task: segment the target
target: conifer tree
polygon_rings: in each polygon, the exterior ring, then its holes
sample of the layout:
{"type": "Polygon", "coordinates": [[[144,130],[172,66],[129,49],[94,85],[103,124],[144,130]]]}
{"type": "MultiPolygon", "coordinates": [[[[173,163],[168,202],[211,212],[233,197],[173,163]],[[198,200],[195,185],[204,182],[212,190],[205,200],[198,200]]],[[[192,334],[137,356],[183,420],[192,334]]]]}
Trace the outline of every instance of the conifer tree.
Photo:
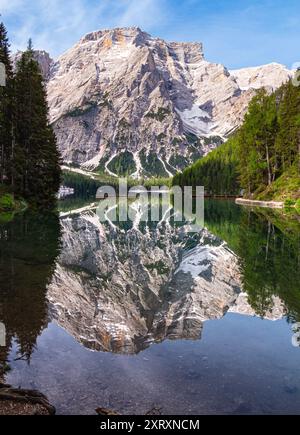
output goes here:
{"type": "Polygon", "coordinates": [[[38,64],[35,60],[31,41],[30,39],[26,53],[25,51],[17,65],[15,81],[16,119],[16,148],[14,160],[14,175],[16,188],[19,193],[30,202],[34,203],[40,207],[52,207],[55,201],[55,196],[60,184],[60,160],[54,133],[48,119],[48,108],[46,100],[46,93],[41,71],[38,64]]]}
{"type": "Polygon", "coordinates": [[[292,165],[294,161],[299,159],[300,145],[300,92],[299,87],[294,86],[293,82],[291,81],[282,87],[279,96],[280,100],[279,115],[279,133],[276,142],[276,149],[281,159],[280,163],[284,171],[285,170],[292,165]]]}
{"type": "MultiPolygon", "coordinates": [[[[243,123],[238,132],[219,148],[174,177],[173,184],[186,185],[204,185],[207,193],[218,194],[234,194],[243,189],[248,197],[258,197],[262,194],[268,193],[272,185],[278,178],[287,173],[289,178],[295,175],[294,190],[300,181],[300,87],[295,85],[295,81],[291,80],[279,88],[276,92],[270,94],[265,90],[259,90],[250,104],[243,123]]],[[[296,191],[291,193],[297,198],[300,194],[296,191]]]]}
{"type": "Polygon", "coordinates": [[[0,62],[5,66],[5,79],[6,83],[5,86],[0,86],[0,183],[6,182],[10,182],[10,173],[12,154],[12,131],[13,109],[13,75],[12,66],[10,58],[9,41],[8,43],[7,31],[3,23],[0,23],[0,62]]]}

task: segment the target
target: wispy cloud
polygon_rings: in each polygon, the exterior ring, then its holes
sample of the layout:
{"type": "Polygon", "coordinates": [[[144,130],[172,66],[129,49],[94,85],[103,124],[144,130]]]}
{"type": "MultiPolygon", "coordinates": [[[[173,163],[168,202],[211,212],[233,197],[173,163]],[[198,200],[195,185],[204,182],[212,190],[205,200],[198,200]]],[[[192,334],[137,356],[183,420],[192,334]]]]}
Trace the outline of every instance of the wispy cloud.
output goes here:
{"type": "Polygon", "coordinates": [[[121,14],[120,19],[120,25],[123,26],[138,25],[141,27],[146,28],[153,27],[153,25],[158,25],[163,23],[167,19],[166,8],[166,3],[162,0],[127,0],[122,2],[125,7],[121,14]]]}
{"type": "Polygon", "coordinates": [[[48,50],[53,56],[57,56],[69,48],[86,33],[99,29],[128,26],[138,26],[152,34],[169,40],[200,41],[204,43],[206,59],[222,63],[230,68],[234,68],[276,61],[290,66],[293,62],[299,60],[300,35],[299,30],[300,17],[299,0],[151,0],[0,0],[0,11],[8,28],[13,50],[22,49],[26,46],[28,38],[32,36],[35,48],[48,50]]]}
{"type": "Polygon", "coordinates": [[[11,12],[15,10],[16,8],[20,8],[22,5],[23,1],[21,0],[13,0],[9,1],[5,0],[0,0],[0,11],[3,13],[11,12]]]}
{"type": "Polygon", "coordinates": [[[83,35],[93,30],[118,26],[140,26],[150,31],[162,23],[166,16],[167,0],[161,0],[63,0],[40,0],[36,3],[29,0],[0,0],[0,10],[8,24],[13,45],[13,49],[24,49],[29,38],[33,38],[34,46],[40,49],[44,49],[56,56],[67,49],[83,35]]]}

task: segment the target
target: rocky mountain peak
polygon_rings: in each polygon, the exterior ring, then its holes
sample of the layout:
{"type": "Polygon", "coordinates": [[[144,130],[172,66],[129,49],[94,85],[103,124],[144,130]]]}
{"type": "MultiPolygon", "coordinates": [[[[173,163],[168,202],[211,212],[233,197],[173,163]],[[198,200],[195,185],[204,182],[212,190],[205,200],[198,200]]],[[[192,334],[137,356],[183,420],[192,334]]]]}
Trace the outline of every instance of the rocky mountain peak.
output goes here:
{"type": "MultiPolygon", "coordinates": [[[[165,340],[200,340],[206,321],[223,317],[228,311],[245,315],[256,315],[249,304],[247,295],[242,293],[243,287],[239,260],[224,242],[205,229],[193,236],[194,248],[188,248],[188,234],[183,227],[174,227],[167,222],[163,226],[159,225],[145,228],[138,215],[133,227],[127,231],[119,227],[102,224],[96,214],[91,211],[79,215],[77,210],[72,214],[61,218],[62,238],[61,243],[61,252],[52,281],[48,287],[47,297],[49,304],[50,318],[55,321],[84,346],[92,350],[125,354],[135,354],[144,350],[154,343],[159,343],[165,340]]],[[[265,316],[271,320],[282,319],[284,315],[284,304],[276,296],[273,307],[265,316]]]]}
{"type": "Polygon", "coordinates": [[[123,28],[117,28],[101,30],[89,33],[82,38],[79,42],[79,44],[83,44],[91,42],[98,42],[102,43],[103,47],[109,49],[115,45],[119,45],[124,46],[128,44],[139,44],[146,43],[146,41],[151,39],[151,36],[145,32],[144,32],[138,27],[125,27],[123,28]]]}
{"type": "Polygon", "coordinates": [[[203,44],[198,42],[192,43],[169,42],[168,47],[169,45],[169,52],[172,57],[172,53],[176,59],[180,62],[187,64],[191,64],[199,62],[204,59],[203,44]]]}
{"type": "MultiPolygon", "coordinates": [[[[205,60],[202,43],[169,42],[153,37],[136,26],[95,31],[85,36],[78,43],[59,58],[51,68],[51,75],[48,82],[48,96],[51,120],[54,126],[64,162],[81,166],[85,169],[103,171],[111,175],[128,175],[136,177],[148,177],[153,175],[170,176],[206,154],[221,143],[241,125],[249,103],[258,88],[268,86],[276,89],[291,76],[291,72],[275,64],[258,68],[229,71],[225,66],[205,60]]],[[[47,74],[47,57],[45,53],[41,58],[42,66],[44,59],[47,74]]]]}
{"type": "Polygon", "coordinates": [[[237,70],[232,70],[231,74],[236,80],[238,84],[242,90],[255,89],[259,89],[263,87],[267,87],[274,90],[281,86],[285,82],[293,76],[293,71],[287,69],[284,65],[275,62],[270,64],[262,65],[257,67],[253,67],[245,68],[237,70]]]}

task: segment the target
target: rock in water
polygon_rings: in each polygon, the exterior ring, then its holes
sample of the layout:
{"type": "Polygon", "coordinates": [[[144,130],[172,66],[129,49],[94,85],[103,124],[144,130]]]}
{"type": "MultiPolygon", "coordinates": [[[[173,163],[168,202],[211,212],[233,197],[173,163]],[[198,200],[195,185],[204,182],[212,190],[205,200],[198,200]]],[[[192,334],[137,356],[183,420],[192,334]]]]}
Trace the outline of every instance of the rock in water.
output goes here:
{"type": "Polygon", "coordinates": [[[104,408],[97,408],[96,411],[97,414],[103,416],[114,416],[121,415],[117,413],[112,410],[111,410],[104,408]]]}
{"type": "Polygon", "coordinates": [[[8,385],[0,384],[0,415],[54,415],[56,412],[55,408],[50,404],[48,400],[44,395],[37,391],[17,389],[12,388],[8,385]]]}

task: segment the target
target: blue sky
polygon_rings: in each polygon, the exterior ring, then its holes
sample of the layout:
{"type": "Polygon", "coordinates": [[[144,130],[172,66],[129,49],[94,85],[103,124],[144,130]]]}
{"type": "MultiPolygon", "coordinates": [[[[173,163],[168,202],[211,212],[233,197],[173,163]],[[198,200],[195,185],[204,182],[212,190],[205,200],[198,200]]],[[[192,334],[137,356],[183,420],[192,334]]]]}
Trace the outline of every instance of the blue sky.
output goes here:
{"type": "Polygon", "coordinates": [[[35,48],[48,50],[54,58],[64,52],[86,33],[97,29],[136,25],[156,36],[175,41],[200,41],[204,43],[206,60],[222,63],[229,68],[235,68],[258,65],[271,62],[280,62],[290,67],[296,62],[300,62],[300,0],[147,0],[0,0],[0,13],[8,28],[13,50],[24,48],[29,37],[33,38],[35,48]]]}

